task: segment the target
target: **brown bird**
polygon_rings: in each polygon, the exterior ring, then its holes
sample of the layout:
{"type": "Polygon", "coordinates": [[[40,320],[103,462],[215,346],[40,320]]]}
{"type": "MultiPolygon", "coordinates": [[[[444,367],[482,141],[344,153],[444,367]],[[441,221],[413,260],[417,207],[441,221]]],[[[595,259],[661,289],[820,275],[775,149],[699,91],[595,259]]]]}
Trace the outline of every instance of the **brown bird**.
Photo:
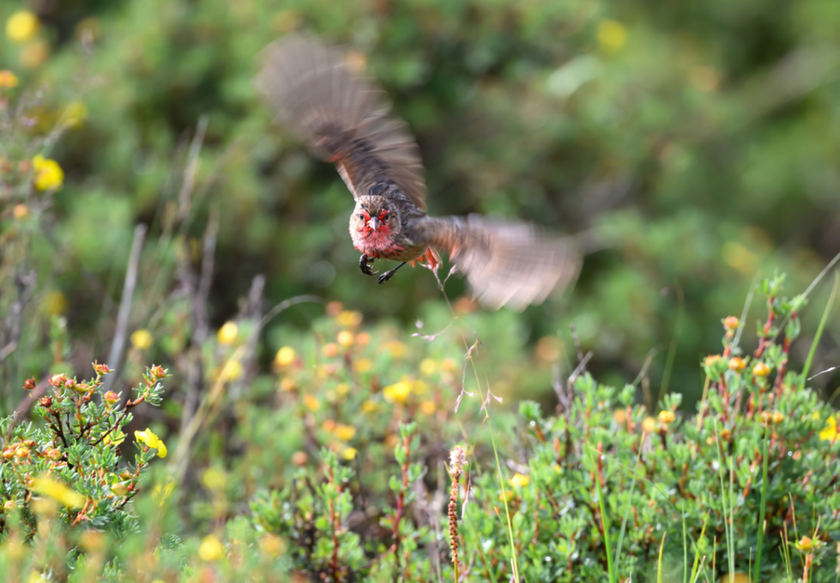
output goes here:
{"type": "Polygon", "coordinates": [[[326,46],[314,38],[293,35],[270,44],[261,55],[262,67],[254,82],[277,116],[277,120],[306,140],[319,158],[334,163],[357,203],[350,219],[350,234],[356,249],[361,251],[359,266],[366,275],[376,275],[371,266],[376,258],[402,262],[379,277],[379,284],[388,280],[406,263],[421,260],[434,270],[441,262],[436,250],[448,252],[457,272],[465,274],[474,296],[485,306],[495,309],[505,305],[517,310],[543,301],[553,289],[565,287],[577,276],[581,256],[571,239],[557,237],[533,225],[519,221],[475,217],[429,217],[425,211],[426,188],[419,150],[405,123],[390,114],[390,104],[382,91],[371,81],[352,72],[340,51],[326,46]]]}

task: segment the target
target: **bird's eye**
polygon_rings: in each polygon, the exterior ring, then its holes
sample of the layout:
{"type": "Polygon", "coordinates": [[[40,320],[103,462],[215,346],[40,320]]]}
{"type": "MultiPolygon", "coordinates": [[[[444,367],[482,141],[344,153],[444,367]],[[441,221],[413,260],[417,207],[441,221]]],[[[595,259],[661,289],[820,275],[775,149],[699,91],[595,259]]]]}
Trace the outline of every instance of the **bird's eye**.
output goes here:
{"type": "Polygon", "coordinates": [[[358,215],[361,220],[365,220],[365,218],[364,214],[361,213],[358,215]]]}

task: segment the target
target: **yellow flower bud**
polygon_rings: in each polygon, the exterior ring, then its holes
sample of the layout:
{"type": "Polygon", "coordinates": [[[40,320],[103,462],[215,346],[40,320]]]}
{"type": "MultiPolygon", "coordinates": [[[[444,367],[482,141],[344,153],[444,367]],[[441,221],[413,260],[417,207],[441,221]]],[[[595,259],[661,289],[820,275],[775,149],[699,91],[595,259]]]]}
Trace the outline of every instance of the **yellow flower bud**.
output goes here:
{"type": "Polygon", "coordinates": [[[528,485],[530,481],[530,477],[519,473],[516,473],[510,480],[511,485],[515,487],[524,487],[528,485]]]}
{"type": "Polygon", "coordinates": [[[746,367],[746,363],[744,359],[740,357],[734,357],[729,360],[728,367],[732,370],[736,372],[740,372],[746,367]]]}
{"type": "Polygon", "coordinates": [[[294,349],[288,346],[284,346],[277,351],[275,358],[275,363],[280,366],[283,367],[287,366],[293,363],[296,357],[296,353],[294,349]]]}
{"type": "Polygon", "coordinates": [[[728,331],[732,331],[737,330],[740,324],[740,319],[734,316],[730,316],[724,319],[723,324],[724,328],[728,331]]]}
{"type": "Polygon", "coordinates": [[[666,425],[674,422],[676,417],[674,412],[669,410],[662,410],[659,414],[659,421],[666,425]]]}
{"type": "Polygon", "coordinates": [[[753,368],[752,372],[754,376],[761,378],[766,377],[772,371],[764,362],[758,362],[753,368]]]}
{"type": "Polygon", "coordinates": [[[231,344],[238,338],[238,325],[232,321],[228,321],[217,331],[217,337],[220,344],[227,345],[231,344]]]}

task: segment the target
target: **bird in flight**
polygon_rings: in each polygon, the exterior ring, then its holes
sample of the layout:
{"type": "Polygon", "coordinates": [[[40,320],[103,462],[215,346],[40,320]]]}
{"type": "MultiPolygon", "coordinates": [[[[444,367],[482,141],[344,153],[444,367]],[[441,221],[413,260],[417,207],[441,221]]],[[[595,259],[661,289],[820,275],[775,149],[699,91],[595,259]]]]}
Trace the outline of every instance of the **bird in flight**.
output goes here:
{"type": "Polygon", "coordinates": [[[387,281],[407,262],[421,261],[435,271],[441,262],[437,251],[447,252],[456,271],[465,275],[474,297],[490,310],[506,306],[518,310],[543,301],[553,289],[566,287],[577,277],[581,255],[571,239],[558,237],[537,226],[517,220],[471,216],[430,217],[426,212],[426,189],[418,146],[405,123],[392,114],[390,104],[382,90],[372,81],[355,73],[345,61],[343,52],[312,37],[289,36],[270,44],[261,54],[261,68],[254,83],[276,115],[276,120],[305,140],[318,158],[334,163],[356,202],[349,224],[350,235],[356,249],[361,252],[359,265],[363,274],[376,275],[371,266],[375,260],[391,260],[401,262],[395,268],[380,274],[379,283],[387,281]]]}

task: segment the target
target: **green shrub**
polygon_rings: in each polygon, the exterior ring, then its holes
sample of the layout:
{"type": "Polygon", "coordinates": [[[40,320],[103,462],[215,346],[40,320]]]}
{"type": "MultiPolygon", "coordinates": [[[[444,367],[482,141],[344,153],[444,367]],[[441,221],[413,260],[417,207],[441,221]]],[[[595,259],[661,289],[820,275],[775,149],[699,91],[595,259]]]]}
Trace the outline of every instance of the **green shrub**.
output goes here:
{"type": "Polygon", "coordinates": [[[132,409],[143,402],[159,407],[163,388],[160,382],[167,374],[160,366],[148,369],[141,383],[134,390],[134,398],[123,399],[121,394],[103,390],[103,377],[111,372],[108,366],[94,363],[95,377],[86,381],[78,381],[63,374],[52,375],[47,386],[38,387],[34,379],[27,380],[24,389],[40,395],[34,408],[43,423],[24,422],[13,415],[0,421],[1,447],[0,476],[4,485],[0,494],[0,535],[6,532],[7,524],[21,522],[24,538],[31,539],[38,530],[38,514],[53,514],[59,525],[78,526],[110,533],[119,539],[139,528],[129,503],[137,494],[141,476],[155,456],[166,457],[166,445],[150,430],[135,433],[135,443],[140,450],[129,465],[122,461],[120,450],[126,438],[123,430],[132,420],[132,409]]]}

